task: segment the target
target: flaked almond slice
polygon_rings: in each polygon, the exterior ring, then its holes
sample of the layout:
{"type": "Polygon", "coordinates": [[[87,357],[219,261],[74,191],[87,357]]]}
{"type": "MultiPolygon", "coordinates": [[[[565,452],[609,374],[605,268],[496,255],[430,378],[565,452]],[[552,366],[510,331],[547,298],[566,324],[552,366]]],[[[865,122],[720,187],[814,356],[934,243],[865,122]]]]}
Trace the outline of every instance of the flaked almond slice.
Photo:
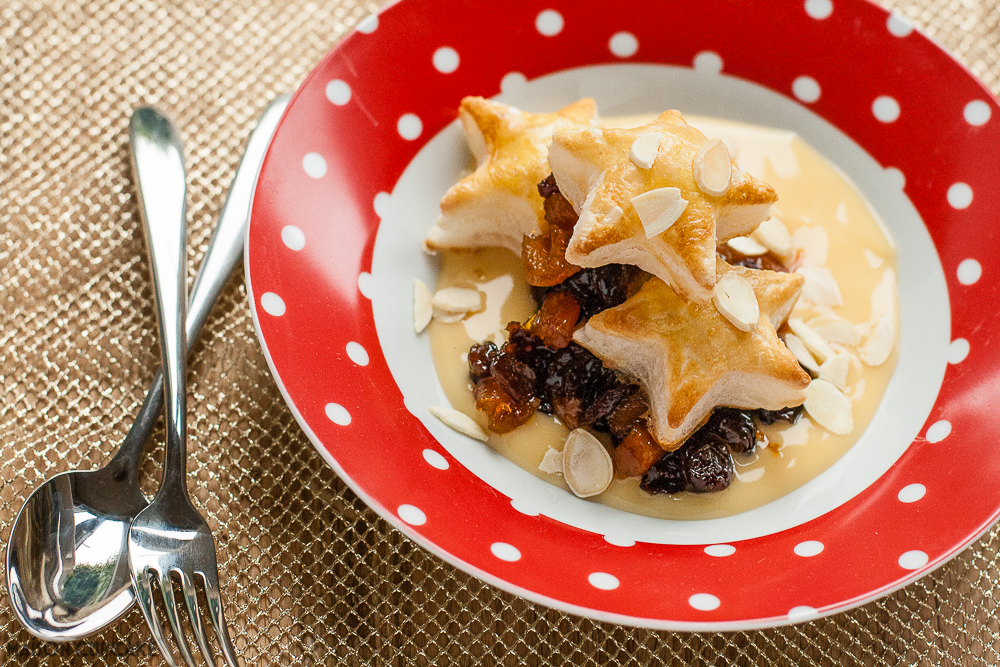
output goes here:
{"type": "Polygon", "coordinates": [[[757,229],[753,232],[753,238],[780,257],[785,258],[790,257],[792,250],[792,245],[791,236],[787,228],[781,220],[776,216],[772,216],[760,224],[757,229]]]}
{"type": "Polygon", "coordinates": [[[896,334],[894,321],[890,315],[883,315],[875,325],[860,351],[860,358],[865,364],[873,367],[883,364],[888,358],[894,346],[896,334]]]}
{"type": "Polygon", "coordinates": [[[413,290],[414,304],[413,308],[414,326],[416,333],[421,333],[428,325],[433,315],[432,297],[428,287],[420,279],[414,280],[413,290]]]}
{"type": "Polygon", "coordinates": [[[787,333],[783,339],[786,345],[802,366],[808,371],[814,375],[818,374],[820,365],[815,359],[812,354],[798,336],[792,333],[787,333]]]}
{"type": "Polygon", "coordinates": [[[445,313],[462,314],[478,311],[482,309],[482,300],[481,295],[476,289],[453,287],[448,287],[437,291],[432,298],[432,304],[435,309],[445,313]]]}
{"type": "Polygon", "coordinates": [[[843,302],[839,286],[827,268],[807,264],[797,268],[795,272],[803,276],[805,280],[801,294],[802,298],[817,305],[840,306],[843,302]]]}
{"type": "Polygon", "coordinates": [[[851,402],[835,385],[825,379],[816,379],[811,382],[806,391],[806,398],[804,404],[805,410],[814,421],[834,434],[843,435],[850,434],[854,427],[854,423],[851,402]]]}
{"type": "Polygon", "coordinates": [[[563,474],[563,452],[552,447],[548,447],[538,467],[539,470],[548,474],[563,474]]]}
{"type": "Polygon", "coordinates": [[[435,308],[433,312],[433,319],[444,324],[453,324],[462,321],[468,314],[468,312],[460,312],[454,313],[441,310],[435,308]]]}
{"type": "Polygon", "coordinates": [[[723,274],[718,280],[713,295],[713,302],[720,313],[736,327],[742,331],[749,332],[755,329],[760,317],[759,305],[755,294],[752,288],[746,280],[738,274],[732,272],[723,274]]]}
{"type": "Polygon", "coordinates": [[[682,198],[680,189],[675,187],[664,187],[647,191],[632,198],[631,202],[643,226],[647,238],[652,238],[662,233],[671,227],[686,209],[688,202],[682,198]]]}
{"type": "Polygon", "coordinates": [[[725,144],[719,139],[714,139],[702,146],[693,160],[693,174],[695,182],[704,193],[714,196],[724,195],[729,189],[732,181],[732,164],[729,151],[725,144]]]}
{"type": "Polygon", "coordinates": [[[630,148],[629,153],[630,160],[638,167],[642,169],[650,169],[655,161],[663,135],[658,132],[644,134],[635,139],[630,148]]]}
{"type": "Polygon", "coordinates": [[[591,433],[579,428],[570,432],[563,449],[563,475],[572,492],[579,497],[584,498],[599,494],[606,490],[613,478],[613,464],[610,455],[601,443],[591,433]]]}
{"type": "Polygon", "coordinates": [[[818,378],[831,382],[835,386],[842,391],[846,390],[850,365],[850,355],[842,353],[838,353],[830,357],[820,365],[818,372],[818,378]]]}
{"type": "Polygon", "coordinates": [[[727,245],[734,250],[746,256],[758,256],[767,252],[769,249],[751,237],[737,237],[727,241],[727,245]]]}
{"type": "Polygon", "coordinates": [[[794,334],[798,336],[809,350],[820,363],[831,357],[836,353],[826,340],[799,318],[788,318],[788,325],[794,334]]]}
{"type": "Polygon", "coordinates": [[[483,442],[487,442],[488,435],[477,422],[467,415],[452,408],[437,406],[432,406],[428,408],[429,412],[447,426],[457,432],[483,442]]]}
{"type": "Polygon", "coordinates": [[[850,346],[857,346],[860,342],[861,336],[856,326],[848,320],[835,315],[821,315],[810,319],[807,325],[831,343],[837,343],[850,346]]]}

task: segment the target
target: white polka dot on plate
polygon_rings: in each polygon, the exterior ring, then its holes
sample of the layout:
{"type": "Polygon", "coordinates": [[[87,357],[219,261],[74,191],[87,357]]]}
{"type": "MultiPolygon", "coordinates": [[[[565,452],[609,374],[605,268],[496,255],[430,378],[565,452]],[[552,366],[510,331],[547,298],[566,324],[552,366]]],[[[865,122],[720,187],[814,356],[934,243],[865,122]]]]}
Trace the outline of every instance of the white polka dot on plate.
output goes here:
{"type": "Polygon", "coordinates": [[[264,311],[270,315],[277,317],[283,316],[286,311],[286,304],[280,296],[272,292],[265,292],[260,299],[260,304],[264,311]]]}
{"type": "Polygon", "coordinates": [[[912,550],[904,553],[899,556],[898,561],[899,566],[905,569],[910,570],[918,569],[926,565],[929,560],[928,556],[925,552],[918,550],[912,550]]]}
{"type": "Polygon", "coordinates": [[[307,175],[315,179],[322,178],[327,172],[327,164],[325,158],[321,155],[314,152],[310,152],[303,157],[302,164],[303,168],[307,175]]]}
{"type": "Polygon", "coordinates": [[[357,24],[356,28],[360,33],[371,34],[378,28],[379,22],[379,18],[377,14],[372,14],[367,17],[357,24]]]}
{"type": "Polygon", "coordinates": [[[501,79],[500,86],[502,92],[507,93],[521,89],[527,84],[527,80],[524,74],[520,72],[510,72],[501,79]]]}
{"type": "Polygon", "coordinates": [[[912,23],[904,17],[896,14],[891,14],[887,20],[887,29],[893,36],[901,38],[905,37],[912,33],[913,29],[912,23]]]}
{"type": "Polygon", "coordinates": [[[631,547],[635,545],[635,540],[629,537],[610,534],[603,536],[606,542],[615,546],[624,547],[631,547]]]}
{"type": "Polygon", "coordinates": [[[634,55],[637,51],[639,47],[638,41],[634,34],[625,31],[621,31],[613,35],[609,41],[609,50],[616,56],[620,58],[628,58],[634,55]]]}
{"type": "Polygon", "coordinates": [[[372,277],[370,273],[366,272],[361,272],[358,276],[357,280],[358,288],[361,294],[371,300],[374,288],[372,282],[372,277]]]}
{"type": "Polygon", "coordinates": [[[802,605],[791,608],[787,615],[787,616],[790,621],[799,622],[813,619],[818,616],[817,610],[814,607],[802,605]]]}
{"type": "Polygon", "coordinates": [[[397,509],[397,515],[405,522],[411,525],[418,526],[425,524],[427,520],[425,513],[419,508],[413,505],[407,504],[402,504],[397,509]]]}
{"type": "Polygon", "coordinates": [[[949,436],[953,427],[950,422],[946,420],[939,420],[930,426],[926,433],[926,440],[931,443],[936,443],[940,442],[949,436]]]}
{"type": "Polygon", "coordinates": [[[821,92],[819,84],[814,78],[807,76],[800,76],[793,81],[792,91],[795,96],[801,101],[808,103],[816,102],[820,98],[821,92]]]}
{"type": "Polygon", "coordinates": [[[717,609],[721,603],[720,599],[714,595],[707,593],[698,593],[689,597],[688,602],[692,608],[702,611],[711,611],[717,609]]]}
{"type": "Polygon", "coordinates": [[[556,10],[549,9],[543,11],[538,14],[535,20],[535,26],[537,31],[544,36],[551,37],[560,33],[564,27],[564,20],[562,15],[556,10]]]}
{"type": "Polygon", "coordinates": [[[973,198],[973,192],[970,186],[963,182],[957,182],[950,186],[947,192],[947,200],[952,207],[959,210],[967,208],[971,205],[973,198]]]}
{"type": "Polygon", "coordinates": [[[613,590],[619,587],[620,583],[618,579],[614,575],[603,572],[593,572],[588,577],[588,582],[594,587],[601,590],[613,590]]]}
{"type": "Polygon", "coordinates": [[[441,47],[436,50],[432,57],[432,62],[435,68],[442,73],[451,73],[458,69],[459,63],[459,54],[452,47],[441,47]]]}
{"type": "Polygon", "coordinates": [[[734,546],[727,544],[717,544],[704,547],[704,552],[709,555],[715,557],[726,557],[735,553],[736,549],[734,546]]]}
{"type": "Polygon", "coordinates": [[[294,225],[287,225],[281,229],[281,238],[286,247],[294,251],[302,250],[305,246],[306,240],[303,231],[298,227],[294,225]]]}
{"type": "Polygon", "coordinates": [[[339,79],[335,79],[328,82],[325,88],[325,92],[326,96],[331,103],[340,106],[346,105],[351,100],[352,91],[349,85],[344,81],[339,79]]]}
{"type": "Polygon", "coordinates": [[[959,338],[952,341],[948,349],[947,358],[948,363],[953,364],[958,364],[965,360],[970,350],[970,344],[965,338],[959,338]]]}
{"type": "Polygon", "coordinates": [[[527,516],[538,516],[540,512],[539,508],[531,504],[523,502],[517,499],[511,499],[511,507],[520,513],[527,516]]]}
{"type": "Polygon", "coordinates": [[[704,51],[697,53],[693,61],[693,67],[697,72],[705,74],[717,74],[721,72],[724,64],[720,55],[712,51],[704,51]]]}
{"type": "Polygon", "coordinates": [[[439,470],[447,470],[450,466],[446,458],[438,452],[432,449],[423,449],[422,455],[426,462],[433,467],[439,470]]]}
{"type": "Polygon", "coordinates": [[[824,544],[821,542],[813,540],[809,540],[800,543],[795,546],[793,550],[796,555],[803,557],[812,557],[821,553],[824,549],[824,544]]]}
{"type": "Polygon", "coordinates": [[[352,420],[352,417],[346,408],[340,404],[331,402],[325,405],[324,411],[327,417],[334,423],[341,426],[346,426],[350,424],[352,420]]]}
{"type": "Polygon", "coordinates": [[[898,101],[889,96],[879,96],[874,101],[872,105],[872,112],[876,119],[884,123],[891,123],[896,121],[900,115],[900,107],[898,101]]]}
{"type": "Polygon", "coordinates": [[[957,277],[960,283],[964,285],[971,285],[976,283],[981,278],[982,272],[982,265],[976,260],[971,258],[962,261],[957,268],[957,277]]]}
{"type": "Polygon", "coordinates": [[[360,366],[367,366],[370,360],[367,352],[363,346],[356,342],[352,341],[346,344],[346,352],[349,358],[356,364],[360,366]]]}
{"type": "Polygon", "coordinates": [[[376,194],[373,200],[373,207],[376,213],[380,218],[384,218],[388,214],[391,201],[391,195],[388,193],[383,191],[376,194]]]}
{"type": "Polygon", "coordinates": [[[901,191],[905,188],[906,180],[905,174],[899,169],[895,167],[887,167],[884,171],[889,185],[897,190],[901,191]]]}
{"type": "Polygon", "coordinates": [[[397,123],[397,131],[402,138],[410,141],[414,140],[420,136],[423,128],[421,119],[413,113],[408,113],[401,116],[397,123]]]}
{"type": "Polygon", "coordinates": [[[923,498],[926,493],[926,487],[923,485],[918,483],[914,483],[903,487],[898,493],[897,497],[900,502],[907,503],[913,503],[923,498]]]}
{"type": "Polygon", "coordinates": [[[806,0],[805,5],[805,11],[812,19],[821,20],[828,18],[832,14],[833,6],[831,0],[806,0]]]}
{"type": "Polygon", "coordinates": [[[509,543],[501,542],[496,542],[491,545],[490,549],[494,556],[499,559],[508,562],[515,562],[521,559],[522,555],[519,549],[509,543]]]}
{"type": "Polygon", "coordinates": [[[964,108],[963,115],[967,123],[974,126],[982,126],[990,120],[991,114],[991,108],[987,102],[980,100],[975,100],[968,103],[964,108]]]}

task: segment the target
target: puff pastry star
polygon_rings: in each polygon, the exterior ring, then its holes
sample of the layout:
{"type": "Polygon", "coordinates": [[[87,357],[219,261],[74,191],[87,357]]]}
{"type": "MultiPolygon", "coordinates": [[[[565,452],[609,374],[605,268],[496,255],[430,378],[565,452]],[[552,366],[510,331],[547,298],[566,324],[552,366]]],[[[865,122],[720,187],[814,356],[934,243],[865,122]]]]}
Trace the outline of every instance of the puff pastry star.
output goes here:
{"type": "Polygon", "coordinates": [[[756,328],[749,332],[741,331],[723,316],[712,302],[700,304],[684,299],[658,278],[651,278],[638,293],[619,306],[594,315],[573,337],[609,366],[634,377],[646,388],[650,405],[649,430],[662,447],[673,451],[703,423],[717,405],[748,409],[778,409],[803,403],[810,378],[775,332],[791,312],[804,280],[796,274],[732,267],[719,258],[716,268],[717,277],[734,271],[748,282],[758,300],[760,315],[756,328]]]}
{"type": "Polygon", "coordinates": [[[544,219],[543,202],[536,185],[550,174],[546,150],[554,133],[593,127],[598,116],[593,99],[582,99],[554,113],[528,113],[507,105],[477,97],[466,97],[460,105],[459,116],[468,142],[478,164],[474,173],[461,180],[446,193],[440,203],[441,215],[425,239],[425,249],[432,253],[444,249],[496,246],[508,248],[520,255],[523,236],[540,233],[539,220],[544,219]]]}
{"type": "Polygon", "coordinates": [[[588,268],[614,263],[633,264],[663,280],[685,298],[704,303],[710,299],[715,282],[715,251],[717,242],[748,234],[770,215],[771,204],[778,200],[773,188],[740,171],[723,148],[715,166],[725,167],[731,178],[723,181],[724,191],[708,194],[696,179],[695,159],[709,141],[701,132],[687,124],[678,111],[667,111],[654,121],[639,128],[562,132],[555,135],[549,149],[549,163],[562,194],[570,201],[580,216],[565,255],[568,262],[588,268]],[[660,228],[649,223],[651,205],[654,213],[672,211],[672,217],[660,218],[660,228]]]}

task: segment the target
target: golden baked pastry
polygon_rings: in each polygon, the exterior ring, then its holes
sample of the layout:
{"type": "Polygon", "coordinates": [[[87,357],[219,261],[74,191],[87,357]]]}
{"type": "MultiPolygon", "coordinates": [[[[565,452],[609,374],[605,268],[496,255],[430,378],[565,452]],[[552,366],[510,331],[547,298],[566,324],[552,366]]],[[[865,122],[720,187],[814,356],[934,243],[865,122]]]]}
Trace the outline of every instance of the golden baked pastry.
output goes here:
{"type": "Polygon", "coordinates": [[[554,113],[528,113],[507,105],[477,97],[466,97],[460,105],[459,116],[468,142],[478,164],[475,172],[454,185],[441,200],[441,215],[425,239],[424,248],[430,252],[446,249],[498,246],[508,248],[520,255],[523,236],[540,233],[539,220],[544,217],[543,202],[536,186],[549,175],[550,169],[546,158],[548,145],[554,132],[591,128],[597,121],[596,105],[592,99],[582,99],[554,113]]]}
{"type": "Polygon", "coordinates": [[[710,142],[702,133],[685,122],[678,111],[667,111],[649,124],[635,129],[593,129],[555,134],[547,156],[560,191],[570,201],[580,216],[565,255],[569,262],[586,268],[615,263],[633,264],[663,280],[685,298],[704,303],[711,299],[716,275],[715,261],[716,243],[748,234],[770,215],[770,207],[777,199],[774,189],[737,169],[721,142],[710,142]]]}
{"type": "Polygon", "coordinates": [[[803,403],[810,378],[775,332],[792,310],[804,280],[797,274],[733,267],[719,258],[716,262],[716,276],[734,273],[751,285],[761,312],[755,329],[746,333],[722,316],[714,303],[700,304],[681,298],[675,291],[654,276],[638,292],[621,305],[594,315],[573,338],[602,360],[605,365],[635,377],[647,391],[650,407],[649,430],[664,449],[677,449],[719,406],[775,410],[803,403]]]}

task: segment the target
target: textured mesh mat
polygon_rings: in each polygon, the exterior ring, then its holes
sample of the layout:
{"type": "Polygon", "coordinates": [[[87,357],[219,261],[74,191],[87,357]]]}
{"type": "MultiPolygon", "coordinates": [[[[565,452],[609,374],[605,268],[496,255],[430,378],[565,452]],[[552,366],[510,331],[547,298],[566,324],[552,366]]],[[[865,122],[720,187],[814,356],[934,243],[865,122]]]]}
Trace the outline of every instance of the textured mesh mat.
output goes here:
{"type": "MultiPolygon", "coordinates": [[[[0,0],[0,538],[5,544],[25,494],[57,471],[103,465],[125,435],[159,359],[152,298],[128,161],[127,122],[133,106],[152,102],[169,112],[185,134],[188,160],[190,265],[197,268],[250,129],[268,100],[293,89],[331,45],[377,5],[341,0],[323,2],[247,0],[52,3],[0,0]]],[[[813,623],[765,631],[709,634],[675,634],[608,625],[557,612],[497,591],[417,548],[369,510],[328,468],[304,436],[277,392],[253,332],[241,274],[231,279],[192,353],[189,377],[190,489],[216,535],[227,616],[242,660],[248,665],[652,665],[656,664],[907,665],[1000,663],[1000,624],[998,620],[1000,530],[995,529],[941,570],[873,604],[813,623]]],[[[57,646],[33,639],[13,620],[4,583],[0,603],[0,665],[162,665],[138,609],[92,640],[57,646]]],[[[900,0],[895,6],[974,70],[995,91],[1000,90],[1000,3],[996,0],[900,0]]],[[[151,494],[161,471],[158,451],[143,467],[145,490],[151,494]]]]}

